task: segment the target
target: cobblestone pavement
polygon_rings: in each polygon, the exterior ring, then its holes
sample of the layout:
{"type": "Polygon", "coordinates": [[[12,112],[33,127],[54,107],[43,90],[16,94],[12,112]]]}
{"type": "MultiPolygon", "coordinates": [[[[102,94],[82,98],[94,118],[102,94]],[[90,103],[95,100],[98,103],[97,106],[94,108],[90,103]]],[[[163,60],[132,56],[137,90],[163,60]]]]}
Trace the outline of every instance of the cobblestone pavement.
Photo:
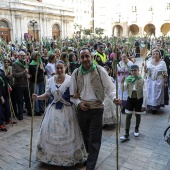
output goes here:
{"type": "MultiPolygon", "coordinates": [[[[163,133],[166,128],[170,123],[168,121],[170,106],[166,106],[164,109],[160,109],[156,115],[152,115],[148,109],[147,114],[142,115],[140,130],[140,137],[133,137],[133,132],[135,125],[135,116],[132,117],[132,122],[130,134],[130,140],[123,143],[119,142],[119,170],[170,170],[170,146],[165,142],[163,137],[163,133]]],[[[7,170],[86,170],[80,165],[72,167],[66,167],[50,166],[36,161],[35,157],[35,153],[37,140],[37,136],[40,126],[43,117],[35,117],[34,120],[33,148],[31,168],[29,168],[29,151],[30,135],[31,125],[30,127],[31,118],[24,115],[24,120],[18,122],[18,126],[8,126],[8,132],[0,132],[0,169],[7,170]]],[[[102,143],[100,152],[99,157],[97,163],[96,170],[116,170],[116,140],[115,129],[111,126],[103,130],[102,143]]],[[[125,116],[123,113],[122,118],[122,123],[119,135],[119,137],[124,134],[124,128],[125,116]]],[[[141,61],[139,58],[137,63],[141,61]]]]}

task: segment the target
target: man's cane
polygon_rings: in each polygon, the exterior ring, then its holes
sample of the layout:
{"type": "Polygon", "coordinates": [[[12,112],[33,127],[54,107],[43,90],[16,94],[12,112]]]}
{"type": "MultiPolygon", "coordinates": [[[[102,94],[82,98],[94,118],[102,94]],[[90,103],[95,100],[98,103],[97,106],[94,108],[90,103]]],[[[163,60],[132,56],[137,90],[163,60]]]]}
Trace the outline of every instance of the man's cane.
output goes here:
{"type": "MultiPolygon", "coordinates": [[[[29,164],[29,168],[31,168],[31,164],[32,150],[32,146],[33,132],[33,128],[34,114],[35,101],[33,101],[32,108],[32,112],[31,125],[31,129],[30,144],[30,149],[29,164]]],[[[34,92],[33,92],[35,95],[36,89],[37,79],[38,69],[40,62],[41,47],[41,41],[40,43],[38,57],[38,61],[36,67],[35,79],[34,84],[34,92]]]]}
{"type": "MultiPolygon", "coordinates": [[[[119,159],[118,148],[119,150],[118,145],[118,137],[119,123],[118,118],[119,120],[118,109],[118,105],[116,105],[116,158],[117,170],[119,169],[119,159]]],[[[117,69],[117,61],[118,63],[117,56],[117,52],[116,41],[116,37],[114,38],[115,46],[115,60],[112,66],[115,71],[116,75],[115,73],[116,87],[116,97],[118,100],[118,84],[117,69]]]]}

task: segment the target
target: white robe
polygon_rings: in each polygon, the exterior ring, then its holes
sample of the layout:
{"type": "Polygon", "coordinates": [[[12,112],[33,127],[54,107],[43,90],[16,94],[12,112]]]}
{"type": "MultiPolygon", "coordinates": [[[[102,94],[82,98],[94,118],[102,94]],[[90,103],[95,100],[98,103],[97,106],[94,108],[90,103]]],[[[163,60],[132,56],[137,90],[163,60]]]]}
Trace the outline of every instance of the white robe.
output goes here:
{"type": "MultiPolygon", "coordinates": [[[[116,123],[116,106],[113,102],[113,100],[111,100],[106,94],[104,101],[104,105],[103,118],[103,125],[108,124],[108,125],[116,123]]],[[[112,77],[109,76],[112,82],[114,81],[112,77]]],[[[115,88],[115,84],[113,83],[114,88],[115,88]]]]}
{"type": "Polygon", "coordinates": [[[167,74],[167,69],[166,65],[164,61],[160,61],[160,63],[156,66],[155,67],[152,63],[153,60],[149,60],[147,64],[148,76],[146,77],[148,77],[146,81],[147,87],[147,105],[154,107],[161,106],[165,105],[164,104],[164,80],[163,75],[166,74],[167,74]],[[159,74],[161,73],[162,75],[159,74]]]}

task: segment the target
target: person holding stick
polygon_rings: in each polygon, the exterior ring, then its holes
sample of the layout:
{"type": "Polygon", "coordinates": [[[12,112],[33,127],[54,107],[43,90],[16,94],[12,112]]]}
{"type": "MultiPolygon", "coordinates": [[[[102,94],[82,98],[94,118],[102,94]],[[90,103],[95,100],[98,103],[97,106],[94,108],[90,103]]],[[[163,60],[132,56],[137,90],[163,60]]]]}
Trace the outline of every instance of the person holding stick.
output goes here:
{"type": "Polygon", "coordinates": [[[80,129],[79,128],[76,117],[75,108],[70,99],[69,87],[70,85],[70,76],[65,73],[65,64],[62,60],[58,60],[55,65],[56,70],[56,74],[48,80],[47,85],[47,89],[45,93],[41,95],[33,94],[32,96],[33,100],[44,100],[48,99],[52,94],[53,100],[48,106],[45,112],[45,116],[42,123],[39,134],[36,155],[37,160],[51,165],[66,166],[74,166],[75,164],[84,162],[87,158],[87,156],[80,129]]]}
{"type": "Polygon", "coordinates": [[[122,78],[121,83],[121,89],[125,91],[127,89],[128,97],[125,108],[126,117],[126,121],[125,135],[121,137],[120,138],[121,141],[125,141],[129,139],[129,135],[131,120],[133,111],[135,110],[136,120],[136,124],[134,134],[135,138],[139,136],[139,127],[141,119],[141,115],[146,108],[146,91],[144,79],[140,76],[139,75],[139,69],[138,65],[131,65],[130,70],[131,68],[131,75],[129,76],[125,79],[125,77],[122,78]]]}
{"type": "MultiPolygon", "coordinates": [[[[34,51],[36,52],[33,52],[31,58],[32,60],[30,64],[29,65],[29,73],[31,76],[30,80],[31,92],[33,95],[34,87],[35,87],[36,94],[40,95],[44,93],[45,89],[45,81],[44,74],[46,74],[43,64],[40,58],[39,57],[38,51],[34,51]],[[35,83],[36,72],[37,74],[37,79],[35,83]],[[37,66],[38,64],[38,67],[37,66]],[[38,72],[37,70],[38,69],[38,72]]],[[[44,101],[35,101],[34,115],[35,114],[37,116],[42,116],[40,115],[44,114],[44,101]]]]}
{"type": "Polygon", "coordinates": [[[102,128],[103,112],[104,108],[103,101],[106,94],[116,105],[120,105],[120,100],[116,98],[116,90],[108,74],[103,67],[94,64],[90,49],[85,47],[80,49],[79,53],[80,61],[83,64],[79,68],[74,71],[71,77],[70,88],[70,93],[72,97],[71,100],[78,108],[78,112],[77,116],[79,125],[82,132],[83,137],[86,149],[88,155],[87,162],[85,162],[86,166],[86,170],[94,170],[96,165],[97,160],[101,144],[102,128]]]}

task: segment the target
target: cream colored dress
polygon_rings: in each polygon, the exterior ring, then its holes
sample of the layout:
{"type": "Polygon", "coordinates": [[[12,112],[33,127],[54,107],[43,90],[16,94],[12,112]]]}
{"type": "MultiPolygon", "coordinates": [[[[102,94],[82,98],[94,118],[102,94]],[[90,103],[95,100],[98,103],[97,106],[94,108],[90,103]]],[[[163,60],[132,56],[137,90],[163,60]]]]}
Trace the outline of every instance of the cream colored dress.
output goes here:
{"type": "Polygon", "coordinates": [[[52,94],[54,99],[51,104],[50,103],[45,112],[45,116],[41,126],[39,134],[36,154],[37,160],[49,164],[63,166],[72,166],[78,163],[86,161],[86,153],[80,129],[76,119],[76,115],[74,107],[69,100],[69,92],[70,76],[66,75],[65,81],[59,87],[55,83],[55,76],[49,79],[46,93],[50,95],[52,94]]]}

